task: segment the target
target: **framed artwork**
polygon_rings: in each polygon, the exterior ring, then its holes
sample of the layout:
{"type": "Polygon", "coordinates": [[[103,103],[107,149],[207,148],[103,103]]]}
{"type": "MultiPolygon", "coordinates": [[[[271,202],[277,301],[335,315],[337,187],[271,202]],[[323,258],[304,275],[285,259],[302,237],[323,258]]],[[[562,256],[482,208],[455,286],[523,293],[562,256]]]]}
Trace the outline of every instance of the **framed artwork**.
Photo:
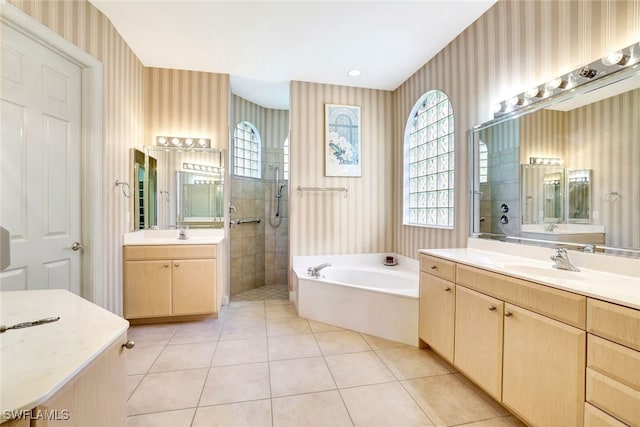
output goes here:
{"type": "Polygon", "coordinates": [[[356,106],[325,104],[325,176],[332,176],[355,177],[361,177],[361,137],[360,133],[361,125],[360,121],[361,113],[360,107],[356,106]]]}

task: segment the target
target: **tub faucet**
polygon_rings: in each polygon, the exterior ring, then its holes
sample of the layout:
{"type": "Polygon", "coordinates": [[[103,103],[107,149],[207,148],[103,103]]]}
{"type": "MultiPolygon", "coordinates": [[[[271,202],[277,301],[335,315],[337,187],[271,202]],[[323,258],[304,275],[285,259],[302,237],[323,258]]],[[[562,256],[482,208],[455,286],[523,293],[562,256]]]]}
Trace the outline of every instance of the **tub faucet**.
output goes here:
{"type": "Polygon", "coordinates": [[[552,268],[571,271],[578,272],[581,271],[571,263],[568,257],[568,254],[565,248],[557,248],[556,251],[556,255],[550,257],[555,263],[552,268]]]}
{"type": "Polygon", "coordinates": [[[549,223],[545,229],[545,231],[553,232],[555,228],[557,228],[560,226],[556,223],[552,222],[550,223],[549,223]]]}
{"type": "Polygon", "coordinates": [[[313,277],[315,278],[319,278],[320,276],[320,271],[325,268],[331,266],[331,264],[329,263],[324,263],[313,267],[309,267],[308,270],[308,274],[313,277]]]}

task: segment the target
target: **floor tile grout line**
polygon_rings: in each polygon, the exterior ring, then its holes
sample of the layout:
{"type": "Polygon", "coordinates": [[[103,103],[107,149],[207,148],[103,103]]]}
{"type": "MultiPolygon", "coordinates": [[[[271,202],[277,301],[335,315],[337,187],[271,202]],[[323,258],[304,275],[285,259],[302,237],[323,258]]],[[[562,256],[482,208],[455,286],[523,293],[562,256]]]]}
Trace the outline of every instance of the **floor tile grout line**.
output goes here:
{"type": "Polygon", "coordinates": [[[440,425],[436,423],[422,407],[419,403],[409,391],[403,382],[404,381],[410,381],[408,380],[398,380],[398,383],[409,397],[425,416],[433,426],[437,426],[440,425]]]}

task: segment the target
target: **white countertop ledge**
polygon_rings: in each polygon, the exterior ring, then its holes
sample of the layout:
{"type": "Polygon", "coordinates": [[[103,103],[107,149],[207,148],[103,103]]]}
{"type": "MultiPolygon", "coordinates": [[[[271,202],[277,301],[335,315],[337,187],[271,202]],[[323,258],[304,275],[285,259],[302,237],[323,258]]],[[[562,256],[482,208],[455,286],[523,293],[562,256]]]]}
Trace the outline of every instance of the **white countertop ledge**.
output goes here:
{"type": "MultiPolygon", "coordinates": [[[[0,323],[7,326],[18,323],[59,316],[60,320],[55,322],[21,329],[8,330],[0,335],[0,410],[7,411],[29,410],[44,403],[118,339],[128,329],[129,323],[124,319],[66,290],[48,290],[12,291],[0,292],[0,323]]],[[[5,421],[3,416],[0,421],[5,421]]]]}
{"type": "Polygon", "coordinates": [[[169,230],[141,230],[124,234],[123,246],[146,245],[201,245],[220,244],[224,239],[224,229],[191,229],[187,230],[188,239],[184,240],[178,239],[178,230],[173,229],[169,230]]]}
{"type": "Polygon", "coordinates": [[[554,254],[554,250],[548,248],[528,247],[518,244],[490,241],[483,242],[479,239],[469,239],[469,247],[450,249],[420,249],[421,253],[530,281],[556,288],[640,310],[640,260],[619,258],[598,254],[585,254],[569,250],[569,258],[574,265],[579,268],[581,272],[571,272],[552,268],[553,262],[548,257],[554,254]],[[476,240],[481,242],[470,242],[476,240]]]}

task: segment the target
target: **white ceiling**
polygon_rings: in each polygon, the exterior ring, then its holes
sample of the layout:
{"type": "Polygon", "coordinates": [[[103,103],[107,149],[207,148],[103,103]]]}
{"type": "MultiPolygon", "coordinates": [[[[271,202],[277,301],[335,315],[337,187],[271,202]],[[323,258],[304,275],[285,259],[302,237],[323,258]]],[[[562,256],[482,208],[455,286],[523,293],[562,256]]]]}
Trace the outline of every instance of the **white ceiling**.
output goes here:
{"type": "Polygon", "coordinates": [[[89,0],[107,16],[145,66],[201,71],[230,74],[232,92],[267,108],[287,109],[289,102],[289,82],[293,80],[389,90],[395,89],[494,4],[498,0],[344,1],[319,1],[297,0],[289,1],[199,0],[89,0]],[[356,78],[347,76],[347,71],[354,68],[361,69],[362,75],[356,78]]]}

